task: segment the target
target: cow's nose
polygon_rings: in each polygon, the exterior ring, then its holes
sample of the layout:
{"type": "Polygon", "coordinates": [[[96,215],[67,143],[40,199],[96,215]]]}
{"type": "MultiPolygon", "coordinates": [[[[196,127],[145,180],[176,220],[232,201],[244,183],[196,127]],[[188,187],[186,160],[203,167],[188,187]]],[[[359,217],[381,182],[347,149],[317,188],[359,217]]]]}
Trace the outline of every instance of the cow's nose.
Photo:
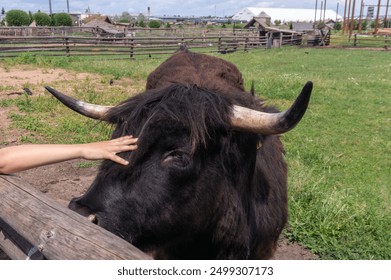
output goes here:
{"type": "Polygon", "coordinates": [[[98,224],[98,219],[97,215],[93,214],[92,214],[88,216],[88,220],[93,223],[96,224],[98,224]]]}
{"type": "Polygon", "coordinates": [[[84,216],[87,217],[90,215],[94,214],[94,211],[93,211],[87,206],[80,203],[79,198],[73,198],[68,205],[68,208],[78,213],[79,214],[84,216]]]}

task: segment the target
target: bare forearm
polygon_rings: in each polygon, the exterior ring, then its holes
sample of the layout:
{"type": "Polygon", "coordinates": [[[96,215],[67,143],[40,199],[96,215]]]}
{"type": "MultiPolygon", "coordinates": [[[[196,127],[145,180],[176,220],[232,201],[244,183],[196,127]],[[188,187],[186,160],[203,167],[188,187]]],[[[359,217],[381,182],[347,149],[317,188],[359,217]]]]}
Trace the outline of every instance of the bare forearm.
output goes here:
{"type": "Polygon", "coordinates": [[[55,145],[49,144],[47,145],[27,145],[7,147],[0,150],[0,173],[7,174],[21,171],[35,167],[59,162],[82,157],[82,144],[78,145],[55,145]]]}
{"type": "Polygon", "coordinates": [[[129,164],[126,160],[118,156],[117,153],[131,151],[137,149],[137,138],[133,138],[132,136],[124,136],[119,138],[106,141],[82,144],[75,144],[63,145],[59,144],[25,145],[16,146],[0,149],[0,174],[8,174],[44,165],[56,163],[72,159],[81,158],[89,160],[94,160],[107,159],[123,165],[129,164]]]}

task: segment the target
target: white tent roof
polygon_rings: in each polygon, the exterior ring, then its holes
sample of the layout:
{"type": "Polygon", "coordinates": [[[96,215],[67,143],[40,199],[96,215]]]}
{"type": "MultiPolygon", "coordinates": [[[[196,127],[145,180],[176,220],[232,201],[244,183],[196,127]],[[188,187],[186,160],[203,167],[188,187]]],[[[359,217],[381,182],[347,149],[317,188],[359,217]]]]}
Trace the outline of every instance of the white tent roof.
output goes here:
{"type": "MultiPolygon", "coordinates": [[[[270,8],[262,8],[248,7],[242,9],[232,17],[234,20],[247,21],[251,20],[254,17],[259,16],[263,12],[270,16],[273,23],[276,20],[280,20],[283,22],[287,22],[294,21],[292,22],[301,21],[308,21],[306,22],[314,21],[315,17],[315,9],[302,9],[270,8]]],[[[337,15],[333,10],[325,10],[325,19],[341,19],[341,16],[337,15]]],[[[318,9],[316,18],[319,20],[321,16],[321,11],[322,10],[318,9]]],[[[322,19],[323,15],[324,11],[322,11],[322,19]]]]}

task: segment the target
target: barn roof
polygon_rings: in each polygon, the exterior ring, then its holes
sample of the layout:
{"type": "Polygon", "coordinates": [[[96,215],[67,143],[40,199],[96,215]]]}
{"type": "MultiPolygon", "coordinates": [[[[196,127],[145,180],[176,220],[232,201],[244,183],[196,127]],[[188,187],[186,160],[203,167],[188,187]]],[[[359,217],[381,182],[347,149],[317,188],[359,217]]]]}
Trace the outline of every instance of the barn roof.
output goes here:
{"type": "Polygon", "coordinates": [[[263,31],[270,32],[280,32],[288,34],[296,34],[301,33],[294,30],[291,30],[281,29],[269,26],[265,21],[258,17],[255,17],[247,23],[244,27],[245,29],[248,28],[258,25],[258,29],[263,31]]]}
{"type": "MultiPolygon", "coordinates": [[[[314,21],[315,15],[315,9],[301,9],[269,8],[265,8],[247,7],[242,9],[235,14],[232,19],[240,21],[250,21],[253,17],[257,17],[264,13],[265,13],[271,17],[271,21],[280,20],[283,22],[308,21],[314,21]]],[[[341,16],[337,15],[337,13],[332,10],[325,10],[325,19],[341,19],[341,16]]],[[[317,18],[319,19],[321,14],[321,10],[319,8],[317,11],[317,18]]],[[[323,11],[322,12],[322,18],[323,16],[323,11]]]]}

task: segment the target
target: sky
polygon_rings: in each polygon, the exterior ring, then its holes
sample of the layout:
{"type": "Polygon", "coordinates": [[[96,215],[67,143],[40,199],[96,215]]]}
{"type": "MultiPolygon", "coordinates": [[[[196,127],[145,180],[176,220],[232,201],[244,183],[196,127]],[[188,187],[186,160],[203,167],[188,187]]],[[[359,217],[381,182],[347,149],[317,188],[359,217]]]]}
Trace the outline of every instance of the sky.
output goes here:
{"type": "MultiPolygon", "coordinates": [[[[93,12],[108,15],[121,15],[123,11],[132,14],[147,13],[147,7],[150,7],[152,16],[174,15],[187,16],[232,16],[241,9],[247,7],[288,8],[303,8],[314,9],[316,0],[304,0],[300,1],[294,0],[257,1],[245,0],[194,0],[190,1],[176,0],[117,0],[113,1],[107,0],[85,0],[83,1],[69,0],[70,12],[85,12],[88,7],[93,12]]],[[[32,1],[24,0],[0,0],[0,7],[4,7],[5,11],[13,9],[20,9],[34,13],[39,10],[43,12],[49,12],[49,0],[36,0],[32,1]]],[[[318,9],[323,1],[327,3],[326,9],[337,10],[337,3],[339,3],[339,14],[343,15],[343,7],[346,0],[318,0],[318,9]]],[[[51,0],[53,12],[67,12],[67,0],[51,0]]],[[[366,0],[365,3],[377,5],[378,0],[366,0]]],[[[358,0],[356,5],[359,6],[361,2],[358,0]]]]}
{"type": "MultiPolygon", "coordinates": [[[[147,7],[150,7],[152,16],[174,15],[187,16],[231,16],[238,12],[241,8],[250,7],[277,8],[301,8],[314,9],[316,0],[304,0],[302,1],[292,0],[257,1],[247,0],[154,0],[69,0],[69,4],[70,12],[85,12],[89,7],[92,13],[98,13],[106,15],[120,15],[124,12],[128,12],[131,14],[147,13],[147,7]]],[[[13,9],[20,9],[34,13],[39,10],[48,13],[49,11],[49,0],[37,0],[33,1],[23,0],[0,0],[0,8],[4,8],[6,12],[13,9]]],[[[338,14],[343,15],[345,0],[318,0],[318,10],[322,2],[326,2],[326,8],[337,12],[337,3],[339,3],[338,14]]],[[[67,0],[51,0],[53,12],[67,12],[67,0]]],[[[366,0],[364,4],[370,4],[377,5],[378,0],[366,0]]],[[[356,0],[356,10],[357,12],[362,1],[356,0]]]]}

